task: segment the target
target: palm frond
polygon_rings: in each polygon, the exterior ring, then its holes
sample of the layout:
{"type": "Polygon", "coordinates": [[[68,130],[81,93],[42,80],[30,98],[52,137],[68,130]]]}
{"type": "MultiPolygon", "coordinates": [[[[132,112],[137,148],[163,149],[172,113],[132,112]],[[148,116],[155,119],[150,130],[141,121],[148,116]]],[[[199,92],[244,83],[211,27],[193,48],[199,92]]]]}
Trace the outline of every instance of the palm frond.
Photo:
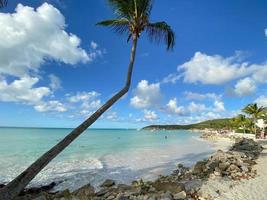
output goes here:
{"type": "Polygon", "coordinates": [[[259,106],[255,103],[251,104],[249,104],[243,109],[242,110],[243,112],[252,116],[255,118],[259,118],[260,117],[266,112],[265,108],[261,106],[262,107],[257,107],[259,106]]]}
{"type": "Polygon", "coordinates": [[[152,8],[153,1],[151,0],[135,0],[136,2],[137,9],[138,13],[138,16],[144,15],[145,16],[150,16],[152,8]]]}
{"type": "Polygon", "coordinates": [[[97,25],[110,27],[114,32],[121,34],[125,33],[129,34],[129,23],[128,19],[124,18],[120,18],[122,19],[114,19],[102,21],[96,24],[97,25]]]}
{"type": "Polygon", "coordinates": [[[167,46],[167,50],[172,49],[174,49],[173,48],[175,44],[175,35],[173,31],[169,25],[165,22],[158,22],[154,23],[150,23],[145,26],[145,29],[151,41],[159,42],[163,41],[165,42],[167,46]]]}
{"type": "Polygon", "coordinates": [[[124,17],[130,20],[134,13],[134,0],[108,0],[108,1],[110,5],[113,9],[115,12],[115,13],[119,18],[124,17]]]}
{"type": "Polygon", "coordinates": [[[5,7],[6,6],[8,1],[6,0],[0,0],[0,8],[5,7]]]}
{"type": "Polygon", "coordinates": [[[152,6],[152,0],[108,0],[109,3],[114,10],[116,15],[119,17],[125,17],[132,20],[133,16],[138,17],[143,16],[141,15],[149,16],[151,12],[152,6]]]}
{"type": "Polygon", "coordinates": [[[109,20],[103,21],[97,24],[98,25],[107,26],[112,28],[112,30],[118,33],[128,33],[128,42],[135,34],[138,38],[140,36],[141,32],[146,31],[148,35],[150,40],[158,43],[163,41],[167,46],[167,50],[173,49],[175,42],[175,35],[173,31],[169,25],[165,22],[150,23],[150,15],[152,7],[153,0],[108,0],[109,4],[113,9],[115,11],[116,19],[109,20]]]}

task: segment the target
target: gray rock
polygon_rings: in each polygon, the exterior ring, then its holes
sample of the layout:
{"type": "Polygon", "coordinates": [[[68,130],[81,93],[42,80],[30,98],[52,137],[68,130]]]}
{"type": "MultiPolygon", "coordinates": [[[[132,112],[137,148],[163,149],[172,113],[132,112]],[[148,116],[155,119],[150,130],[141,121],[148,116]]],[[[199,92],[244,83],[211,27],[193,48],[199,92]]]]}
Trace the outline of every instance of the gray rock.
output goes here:
{"type": "Polygon", "coordinates": [[[102,183],[100,187],[111,187],[115,185],[115,181],[110,179],[108,179],[106,180],[102,183]]]}
{"type": "Polygon", "coordinates": [[[77,196],[77,197],[82,199],[83,198],[88,197],[86,198],[93,196],[95,194],[95,190],[94,187],[89,184],[87,185],[86,185],[79,189],[73,192],[72,195],[77,196]]]}
{"type": "Polygon", "coordinates": [[[115,199],[115,196],[111,195],[105,199],[107,200],[111,200],[115,199]]]}
{"type": "Polygon", "coordinates": [[[217,176],[221,176],[222,175],[221,172],[214,171],[214,175],[217,176]]]}
{"type": "Polygon", "coordinates": [[[185,188],[183,184],[182,183],[168,182],[163,182],[157,181],[152,184],[152,186],[158,191],[162,191],[166,192],[168,191],[172,193],[178,193],[184,190],[185,190],[185,188]]]}
{"type": "Polygon", "coordinates": [[[61,197],[66,198],[70,198],[71,194],[69,190],[67,189],[63,191],[61,191],[61,192],[56,194],[55,197],[58,198],[63,198],[61,197]]]}
{"type": "Polygon", "coordinates": [[[219,163],[218,167],[223,171],[227,169],[230,165],[228,162],[221,162],[223,163],[219,163]]]}
{"type": "Polygon", "coordinates": [[[41,195],[37,197],[32,200],[47,200],[47,199],[46,195],[41,195]]]}
{"type": "Polygon", "coordinates": [[[109,192],[109,189],[107,188],[103,188],[105,189],[102,189],[96,193],[96,196],[103,196],[109,192]]]}
{"type": "Polygon", "coordinates": [[[249,169],[247,165],[241,165],[241,170],[246,173],[247,172],[249,172],[249,169]]]}
{"type": "Polygon", "coordinates": [[[187,196],[185,191],[182,191],[182,192],[174,194],[173,197],[175,200],[181,200],[186,198],[187,196]]]}
{"type": "Polygon", "coordinates": [[[193,169],[193,174],[198,174],[204,171],[206,167],[206,163],[208,162],[204,161],[198,161],[195,165],[193,169]]]}

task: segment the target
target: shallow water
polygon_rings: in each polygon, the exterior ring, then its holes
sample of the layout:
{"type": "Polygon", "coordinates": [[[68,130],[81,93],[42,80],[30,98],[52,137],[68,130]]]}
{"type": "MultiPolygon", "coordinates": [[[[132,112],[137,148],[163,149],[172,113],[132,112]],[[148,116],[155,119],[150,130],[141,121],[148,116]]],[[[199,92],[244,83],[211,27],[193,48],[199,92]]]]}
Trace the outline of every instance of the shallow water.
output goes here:
{"type": "MultiPolygon", "coordinates": [[[[212,145],[206,141],[199,140],[199,134],[182,130],[176,131],[145,131],[117,129],[90,129],[83,134],[52,162],[31,182],[31,186],[47,184],[53,181],[63,181],[54,189],[61,190],[67,188],[72,190],[90,182],[92,184],[96,186],[103,182],[105,179],[110,178],[122,183],[129,183],[134,179],[142,178],[149,179],[153,179],[162,174],[168,174],[174,169],[177,163],[182,163],[186,165],[191,165],[196,161],[209,156],[213,151],[212,145]]],[[[0,128],[0,183],[5,183],[13,179],[36,159],[48,150],[71,131],[71,129],[22,128],[0,128]]]]}

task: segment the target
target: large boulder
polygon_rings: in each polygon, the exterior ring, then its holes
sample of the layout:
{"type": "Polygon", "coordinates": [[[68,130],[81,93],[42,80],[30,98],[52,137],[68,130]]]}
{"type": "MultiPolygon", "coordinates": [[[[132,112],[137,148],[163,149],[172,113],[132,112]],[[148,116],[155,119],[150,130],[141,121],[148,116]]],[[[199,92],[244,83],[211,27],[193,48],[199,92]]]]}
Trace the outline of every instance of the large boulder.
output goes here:
{"type": "Polygon", "coordinates": [[[165,182],[157,181],[153,183],[152,182],[152,186],[158,191],[162,191],[166,192],[168,191],[172,193],[178,193],[185,190],[185,186],[181,183],[171,182],[165,182]]]}
{"type": "Polygon", "coordinates": [[[195,165],[192,172],[194,173],[192,174],[198,174],[203,172],[206,168],[207,161],[198,161],[195,165]]]}
{"type": "Polygon", "coordinates": [[[72,192],[72,196],[73,195],[77,197],[82,200],[86,200],[91,197],[94,196],[95,192],[95,191],[94,187],[89,184],[87,185],[86,185],[82,187],[81,188],[76,190],[77,191],[72,192]]]}
{"type": "Polygon", "coordinates": [[[260,153],[263,149],[263,147],[253,140],[252,139],[248,139],[242,138],[244,139],[238,139],[234,145],[233,146],[231,150],[233,151],[242,152],[252,159],[257,159],[260,153]]]}
{"type": "Polygon", "coordinates": [[[100,187],[111,187],[115,185],[115,181],[110,179],[108,179],[106,180],[102,183],[100,187]]]}

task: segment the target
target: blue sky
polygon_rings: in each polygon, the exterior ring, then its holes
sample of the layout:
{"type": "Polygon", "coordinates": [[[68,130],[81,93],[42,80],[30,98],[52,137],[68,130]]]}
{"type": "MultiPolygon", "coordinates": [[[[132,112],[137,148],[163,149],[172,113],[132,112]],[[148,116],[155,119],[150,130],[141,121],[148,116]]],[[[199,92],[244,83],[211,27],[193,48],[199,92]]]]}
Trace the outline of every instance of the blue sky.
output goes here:
{"type": "MultiPolygon", "coordinates": [[[[145,125],[154,124],[187,124],[209,119],[234,116],[248,103],[255,102],[267,107],[267,74],[267,35],[264,31],[267,27],[267,2],[262,0],[257,1],[241,0],[212,1],[182,0],[178,1],[170,0],[164,1],[156,0],[154,4],[151,21],[166,21],[176,33],[176,45],[173,51],[167,53],[165,45],[151,44],[144,34],[139,40],[131,90],[127,95],[113,106],[104,116],[92,126],[96,128],[139,128],[145,125]]],[[[131,44],[126,42],[126,36],[117,35],[105,28],[94,26],[99,21],[115,17],[105,0],[91,1],[52,0],[48,1],[34,0],[36,1],[10,1],[7,7],[1,10],[0,23],[0,126],[74,127],[80,123],[111,96],[123,86],[129,59],[131,44]]]]}

